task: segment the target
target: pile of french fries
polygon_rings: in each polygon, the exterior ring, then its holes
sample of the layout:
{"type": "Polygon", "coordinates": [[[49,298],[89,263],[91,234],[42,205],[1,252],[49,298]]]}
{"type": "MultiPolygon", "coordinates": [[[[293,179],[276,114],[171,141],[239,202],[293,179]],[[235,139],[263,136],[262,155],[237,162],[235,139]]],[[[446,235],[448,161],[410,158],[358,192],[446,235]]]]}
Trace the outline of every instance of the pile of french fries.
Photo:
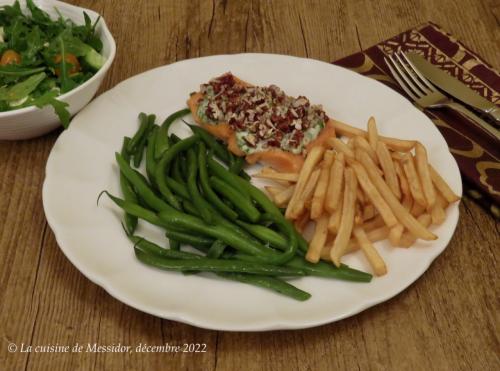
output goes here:
{"type": "Polygon", "coordinates": [[[321,259],[331,261],[338,267],[344,255],[361,249],[376,275],[383,275],[387,273],[386,263],[372,243],[386,239],[395,247],[411,247],[417,239],[434,240],[438,237],[428,229],[431,224],[441,225],[446,217],[445,209],[459,198],[439,174],[429,163],[426,148],[417,141],[397,139],[379,135],[375,120],[372,116],[368,122],[367,131],[339,122],[334,122],[337,136],[342,136],[345,140],[335,137],[328,138],[324,146],[316,146],[309,152],[299,173],[280,173],[271,168],[264,168],[256,177],[272,180],[276,184],[264,187],[276,205],[286,209],[285,217],[294,222],[296,228],[301,232],[314,221],[314,232],[310,239],[306,259],[315,264],[321,259]]]}

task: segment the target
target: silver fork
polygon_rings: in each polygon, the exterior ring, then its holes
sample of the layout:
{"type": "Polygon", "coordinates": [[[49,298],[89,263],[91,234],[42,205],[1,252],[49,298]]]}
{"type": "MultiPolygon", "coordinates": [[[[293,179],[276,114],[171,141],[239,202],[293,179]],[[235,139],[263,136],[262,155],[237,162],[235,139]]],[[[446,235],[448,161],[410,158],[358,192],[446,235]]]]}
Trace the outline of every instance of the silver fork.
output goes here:
{"type": "Polygon", "coordinates": [[[397,52],[384,59],[392,74],[395,79],[402,88],[419,107],[432,109],[446,107],[456,111],[468,118],[485,130],[496,139],[500,141],[500,132],[466,108],[443,94],[439,91],[425,78],[405,55],[403,52],[397,52]]]}

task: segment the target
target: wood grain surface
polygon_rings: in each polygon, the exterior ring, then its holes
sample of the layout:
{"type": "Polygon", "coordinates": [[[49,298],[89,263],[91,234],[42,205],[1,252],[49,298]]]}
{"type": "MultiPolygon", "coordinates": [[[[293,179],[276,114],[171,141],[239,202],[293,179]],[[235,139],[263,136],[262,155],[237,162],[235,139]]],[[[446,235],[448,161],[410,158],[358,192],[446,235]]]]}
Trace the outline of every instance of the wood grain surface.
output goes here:
{"type": "MultiPolygon", "coordinates": [[[[137,311],[114,299],[78,272],[60,251],[44,217],[41,195],[45,163],[60,130],[38,139],[15,142],[0,142],[0,370],[7,370],[296,370],[493,370],[499,368],[499,283],[498,279],[499,225],[470,199],[464,198],[461,204],[458,228],[449,246],[420,279],[397,297],[343,321],[306,330],[259,333],[237,333],[209,331],[154,317],[137,311]],[[44,353],[8,352],[8,343],[31,345],[120,344],[131,346],[194,343],[206,343],[206,353],[44,353]]],[[[500,2],[493,0],[436,0],[241,1],[73,0],[75,4],[93,9],[104,16],[117,42],[117,58],[100,91],[107,90],[126,78],[152,68],[183,59],[223,53],[254,52],[279,53],[330,61],[355,52],[428,20],[436,22],[499,69],[500,2]]]]}

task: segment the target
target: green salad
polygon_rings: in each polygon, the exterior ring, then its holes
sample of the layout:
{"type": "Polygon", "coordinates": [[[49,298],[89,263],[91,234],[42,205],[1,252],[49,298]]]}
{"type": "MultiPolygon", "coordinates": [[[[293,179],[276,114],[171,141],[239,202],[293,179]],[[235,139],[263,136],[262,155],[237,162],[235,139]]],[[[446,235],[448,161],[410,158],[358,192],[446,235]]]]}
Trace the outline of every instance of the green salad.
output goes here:
{"type": "Polygon", "coordinates": [[[68,104],[55,99],[60,95],[68,92],[91,78],[103,65],[106,59],[100,54],[103,47],[102,41],[96,34],[96,28],[99,18],[93,23],[87,14],[83,11],[84,25],[77,25],[60,14],[56,19],[51,19],[49,15],[34,4],[32,0],[26,0],[26,9],[24,13],[18,0],[11,5],[0,7],[0,112],[14,110],[30,106],[43,107],[51,105],[65,128],[69,125],[70,114],[67,108],[68,104]]]}

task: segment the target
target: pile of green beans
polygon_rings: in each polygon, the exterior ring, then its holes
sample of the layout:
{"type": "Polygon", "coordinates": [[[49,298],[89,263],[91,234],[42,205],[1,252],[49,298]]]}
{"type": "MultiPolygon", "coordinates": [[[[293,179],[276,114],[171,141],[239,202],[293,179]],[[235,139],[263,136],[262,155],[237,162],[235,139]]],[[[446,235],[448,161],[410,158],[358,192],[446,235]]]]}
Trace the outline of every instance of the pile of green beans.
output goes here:
{"type": "Polygon", "coordinates": [[[326,263],[311,264],[303,259],[308,244],[263,192],[251,184],[248,175],[243,171],[244,160],[230,153],[218,140],[200,127],[190,125],[193,135],[183,139],[169,133],[169,129],[176,120],[188,114],[189,109],[183,109],[172,114],[159,126],[155,124],[156,115],[139,114],[139,128],[132,138],[124,137],[121,153],[116,153],[116,159],[120,172],[120,183],[122,198],[103,192],[124,211],[123,227],[134,246],[135,256],[143,263],[157,268],[190,274],[200,272],[213,272],[220,277],[269,289],[297,300],[308,300],[310,294],[295,287],[284,279],[310,275],[359,282],[370,282],[372,275],[343,265],[339,268],[326,263]],[[168,248],[161,247],[135,234],[139,219],[165,229],[168,248]],[[136,169],[141,163],[145,152],[146,177],[136,169]],[[193,247],[203,254],[182,250],[187,246],[193,247]]]}

